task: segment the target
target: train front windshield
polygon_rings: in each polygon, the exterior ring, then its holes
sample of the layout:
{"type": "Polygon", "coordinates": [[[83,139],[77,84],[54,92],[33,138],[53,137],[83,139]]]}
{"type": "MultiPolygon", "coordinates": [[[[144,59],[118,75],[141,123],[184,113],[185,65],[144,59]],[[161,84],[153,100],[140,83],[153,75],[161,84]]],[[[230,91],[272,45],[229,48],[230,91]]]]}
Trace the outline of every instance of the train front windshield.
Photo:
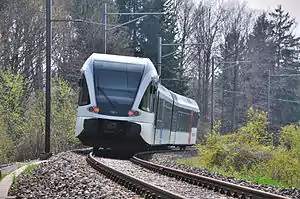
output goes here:
{"type": "Polygon", "coordinates": [[[98,61],[94,61],[94,80],[95,92],[97,104],[100,110],[100,114],[110,115],[117,116],[128,116],[128,111],[131,109],[139,87],[143,73],[144,67],[141,65],[128,64],[122,63],[112,62],[98,61]]]}

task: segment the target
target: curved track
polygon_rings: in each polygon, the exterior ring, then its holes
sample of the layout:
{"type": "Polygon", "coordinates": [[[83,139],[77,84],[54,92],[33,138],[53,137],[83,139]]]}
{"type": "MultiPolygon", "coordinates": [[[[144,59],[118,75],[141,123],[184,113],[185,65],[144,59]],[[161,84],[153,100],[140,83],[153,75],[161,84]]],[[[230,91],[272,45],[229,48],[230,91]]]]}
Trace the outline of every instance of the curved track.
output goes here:
{"type": "Polygon", "coordinates": [[[122,185],[142,196],[146,198],[151,198],[155,199],[156,198],[177,199],[183,199],[184,197],[179,195],[160,188],[156,186],[150,184],[142,180],[138,179],[126,174],[116,170],[113,168],[108,166],[103,163],[100,162],[93,157],[92,153],[90,153],[87,158],[87,162],[94,168],[109,178],[122,185]]]}
{"type": "MultiPolygon", "coordinates": [[[[152,163],[153,162],[146,161],[138,157],[152,154],[158,152],[163,152],[161,151],[151,152],[144,152],[136,154],[131,159],[132,162],[139,165],[143,167],[159,173],[165,175],[187,182],[191,184],[196,185],[203,187],[225,194],[229,196],[241,198],[257,198],[280,199],[287,199],[287,197],[266,192],[254,189],[248,187],[242,186],[227,182],[218,180],[211,178],[179,170],[167,167],[152,163]]],[[[175,150],[170,150],[173,151],[175,150]]]]}
{"type": "MultiPolygon", "coordinates": [[[[242,198],[257,198],[280,199],[289,199],[286,197],[243,186],[238,185],[224,181],[219,180],[183,171],[159,165],[142,159],[143,156],[151,155],[155,153],[173,152],[177,152],[180,150],[160,150],[158,151],[153,151],[138,153],[131,157],[130,161],[138,165],[160,174],[175,178],[180,181],[184,181],[188,183],[224,194],[231,197],[242,198]]],[[[134,177],[126,174],[111,167],[99,161],[90,153],[87,158],[87,162],[94,168],[109,178],[131,190],[145,198],[171,198],[178,199],[185,198],[184,196],[168,191],[134,177]]]]}

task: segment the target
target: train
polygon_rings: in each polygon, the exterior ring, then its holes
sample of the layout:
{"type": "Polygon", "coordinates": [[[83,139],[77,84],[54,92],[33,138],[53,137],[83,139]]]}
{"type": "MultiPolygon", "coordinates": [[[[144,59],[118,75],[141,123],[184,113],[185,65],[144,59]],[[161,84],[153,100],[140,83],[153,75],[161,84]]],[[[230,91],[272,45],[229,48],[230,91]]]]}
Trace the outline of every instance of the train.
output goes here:
{"type": "Polygon", "coordinates": [[[197,128],[200,111],[196,101],[192,99],[178,94],[168,89],[161,84],[159,80],[159,76],[155,67],[149,58],[145,58],[107,54],[93,53],[85,62],[82,67],[79,82],[79,91],[76,126],[75,127],[75,136],[80,140],[83,145],[93,147],[94,150],[103,149],[128,150],[142,150],[162,146],[172,146],[182,148],[196,144],[197,132],[197,128]]]}

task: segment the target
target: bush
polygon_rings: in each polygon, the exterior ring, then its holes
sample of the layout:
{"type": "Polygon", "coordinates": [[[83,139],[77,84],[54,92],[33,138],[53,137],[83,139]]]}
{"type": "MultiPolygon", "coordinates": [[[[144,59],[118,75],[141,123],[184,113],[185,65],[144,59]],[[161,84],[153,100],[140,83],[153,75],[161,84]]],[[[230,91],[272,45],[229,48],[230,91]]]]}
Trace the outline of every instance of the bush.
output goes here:
{"type": "Polygon", "coordinates": [[[77,109],[77,96],[67,82],[61,79],[55,78],[52,83],[52,100],[51,119],[52,117],[51,126],[51,132],[52,148],[54,152],[58,152],[68,150],[74,148],[81,143],[79,141],[74,135],[74,130],[76,121],[77,109]]]}
{"type": "Polygon", "coordinates": [[[241,144],[235,140],[238,134],[233,134],[229,135],[219,136],[215,135],[209,137],[206,145],[198,147],[201,157],[200,155],[201,162],[204,167],[216,169],[220,169],[230,173],[241,172],[245,170],[249,171],[257,167],[263,162],[267,162],[272,156],[271,151],[271,147],[260,146],[252,147],[245,145],[241,144]]]}
{"type": "Polygon", "coordinates": [[[282,147],[278,147],[273,153],[272,159],[267,162],[265,168],[265,176],[267,176],[270,178],[275,179],[282,183],[284,183],[290,185],[294,185],[300,187],[300,164],[299,160],[294,157],[290,151],[282,147]]]}
{"type": "Polygon", "coordinates": [[[280,141],[283,147],[286,147],[298,160],[299,162],[300,160],[300,130],[299,125],[292,124],[284,127],[283,126],[280,132],[280,141]]]}
{"type": "Polygon", "coordinates": [[[204,144],[206,140],[207,136],[210,132],[210,125],[209,123],[204,121],[200,119],[199,122],[198,126],[197,139],[197,143],[204,144]]]}
{"type": "Polygon", "coordinates": [[[267,119],[267,114],[264,112],[254,111],[251,107],[248,114],[248,120],[247,124],[236,132],[231,134],[222,136],[219,132],[219,124],[217,124],[213,132],[208,135],[206,143],[202,145],[198,145],[198,149],[200,153],[199,160],[201,166],[217,171],[234,174],[238,173],[241,175],[254,178],[259,177],[276,180],[281,183],[300,187],[300,130],[298,125],[291,125],[283,127],[279,133],[282,145],[276,148],[272,144],[272,135],[267,132],[266,128],[268,124],[267,119]]]}
{"type": "Polygon", "coordinates": [[[13,142],[17,142],[21,138],[25,123],[24,119],[22,116],[22,102],[24,97],[24,93],[26,84],[22,76],[17,74],[12,74],[6,71],[0,71],[0,107],[1,119],[5,125],[5,129],[3,129],[13,142]]]}
{"type": "MultiPolygon", "coordinates": [[[[11,73],[4,71],[0,71],[0,150],[0,164],[15,161],[20,161],[37,158],[44,150],[44,137],[45,99],[44,91],[37,91],[30,93],[24,91],[27,86],[27,83],[21,75],[11,73]]],[[[75,148],[79,146],[79,142],[73,134],[76,120],[76,94],[66,81],[56,78],[52,79],[51,114],[51,148],[54,153],[75,148]]]]}
{"type": "Polygon", "coordinates": [[[12,162],[13,147],[13,143],[9,136],[7,134],[5,130],[6,129],[7,129],[4,125],[3,121],[1,119],[0,121],[0,162],[1,164],[10,162],[11,160],[12,162]]]}
{"type": "Polygon", "coordinates": [[[241,144],[243,144],[251,146],[255,146],[260,145],[269,146],[273,143],[272,140],[272,135],[270,134],[266,131],[268,125],[267,118],[267,113],[263,111],[259,112],[260,111],[255,111],[252,107],[249,109],[248,116],[248,121],[246,125],[247,126],[241,127],[238,131],[238,133],[236,141],[240,143],[241,144]]]}
{"type": "Polygon", "coordinates": [[[16,144],[19,142],[22,137],[25,125],[25,120],[22,116],[23,111],[22,108],[22,99],[24,98],[25,82],[21,75],[16,74],[12,74],[6,71],[0,71],[0,139],[0,153],[1,151],[0,163],[6,163],[15,160],[13,156],[16,144]]]}

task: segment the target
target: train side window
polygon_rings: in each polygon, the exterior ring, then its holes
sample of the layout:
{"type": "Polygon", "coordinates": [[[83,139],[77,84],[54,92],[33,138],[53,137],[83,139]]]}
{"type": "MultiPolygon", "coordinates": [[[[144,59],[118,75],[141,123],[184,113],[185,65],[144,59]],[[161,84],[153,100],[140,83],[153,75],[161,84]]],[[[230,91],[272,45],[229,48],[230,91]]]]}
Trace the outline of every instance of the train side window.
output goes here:
{"type": "Polygon", "coordinates": [[[151,83],[150,83],[147,88],[145,92],[139,107],[142,110],[148,112],[153,112],[154,110],[155,101],[156,97],[155,98],[156,94],[156,90],[154,86],[153,87],[151,83]]]}
{"type": "Polygon", "coordinates": [[[152,84],[150,88],[151,97],[150,104],[151,102],[150,107],[151,112],[156,112],[156,107],[157,109],[156,104],[158,99],[157,88],[158,87],[156,87],[152,84]]]}
{"type": "Polygon", "coordinates": [[[83,73],[81,77],[79,80],[79,94],[78,105],[81,106],[87,105],[90,104],[90,99],[89,95],[88,88],[85,76],[83,73]]]}
{"type": "Polygon", "coordinates": [[[194,111],[193,121],[193,125],[191,125],[195,128],[197,128],[199,116],[199,113],[195,112],[194,111]]]}

